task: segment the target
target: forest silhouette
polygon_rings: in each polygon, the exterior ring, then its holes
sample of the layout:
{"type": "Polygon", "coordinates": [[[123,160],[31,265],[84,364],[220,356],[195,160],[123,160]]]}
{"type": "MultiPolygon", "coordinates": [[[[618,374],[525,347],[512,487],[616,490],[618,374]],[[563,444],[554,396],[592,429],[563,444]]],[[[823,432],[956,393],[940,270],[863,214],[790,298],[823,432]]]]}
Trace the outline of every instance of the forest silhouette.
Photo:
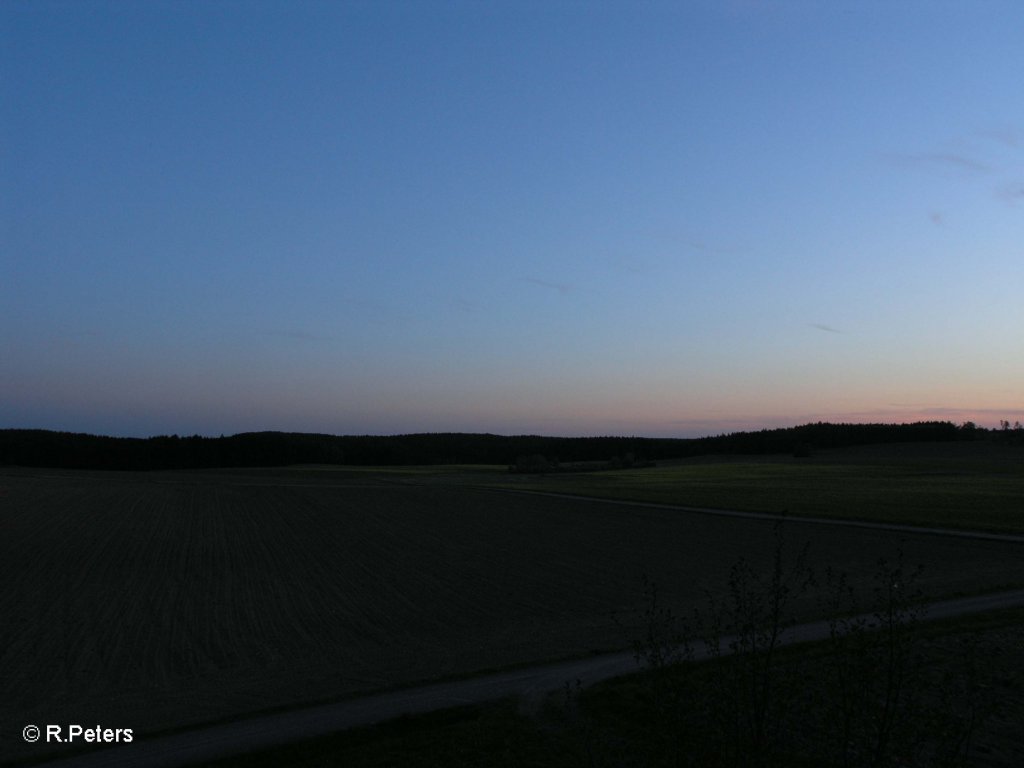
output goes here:
{"type": "Polygon", "coordinates": [[[518,466],[525,457],[543,457],[548,470],[566,466],[571,462],[605,462],[614,467],[712,454],[752,455],[786,453],[799,457],[811,456],[813,451],[869,444],[911,442],[939,442],[984,439],[993,434],[1020,440],[1021,429],[988,431],[969,422],[961,425],[941,421],[902,424],[856,424],[817,422],[793,427],[740,432],[690,439],[627,437],[551,437],[531,435],[506,436],[476,433],[425,433],[387,436],[265,432],[244,433],[215,437],[169,435],[146,438],[114,437],[56,431],[13,429],[0,430],[0,465],[117,470],[144,470],[282,466],[300,464],[375,466],[478,464],[518,466]]]}

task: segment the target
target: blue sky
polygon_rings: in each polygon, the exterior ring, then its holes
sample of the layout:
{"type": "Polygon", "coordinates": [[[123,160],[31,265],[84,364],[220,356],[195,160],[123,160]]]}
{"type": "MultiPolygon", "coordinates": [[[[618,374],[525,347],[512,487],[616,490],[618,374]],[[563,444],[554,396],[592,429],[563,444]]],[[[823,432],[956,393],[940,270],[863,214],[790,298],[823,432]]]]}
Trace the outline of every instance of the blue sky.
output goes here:
{"type": "Polygon", "coordinates": [[[9,2],[0,5],[0,269],[0,427],[33,427],[123,435],[215,434],[268,429],[345,433],[442,431],[689,436],[819,421],[1024,420],[1024,192],[1023,5],[1017,2],[900,3],[722,2],[663,3],[395,2],[9,2]]]}

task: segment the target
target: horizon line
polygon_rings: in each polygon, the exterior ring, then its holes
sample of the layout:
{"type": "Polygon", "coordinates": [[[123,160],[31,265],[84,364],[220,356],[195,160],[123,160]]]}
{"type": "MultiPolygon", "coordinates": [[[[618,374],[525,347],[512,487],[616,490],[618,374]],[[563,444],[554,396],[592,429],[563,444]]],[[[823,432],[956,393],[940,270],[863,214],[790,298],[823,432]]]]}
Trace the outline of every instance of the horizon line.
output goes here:
{"type": "MultiPolygon", "coordinates": [[[[248,430],[229,434],[193,433],[168,433],[150,434],[146,436],[109,434],[37,427],[0,427],[0,432],[42,432],[112,439],[145,440],[164,438],[190,439],[196,437],[215,440],[247,435],[270,434],[339,437],[371,437],[390,438],[426,435],[473,435],[505,438],[526,437],[536,437],[548,439],[631,439],[692,441],[727,436],[762,432],[783,431],[818,425],[843,426],[875,426],[896,427],[923,424],[948,424],[958,428],[971,424],[975,429],[999,431],[997,427],[986,427],[969,420],[958,423],[948,419],[921,419],[912,421],[832,421],[826,420],[810,421],[778,427],[759,427],[711,433],[695,437],[658,437],[639,434],[612,433],[585,435],[562,434],[554,435],[531,432],[513,433],[502,433],[486,431],[462,431],[454,430],[403,432],[359,432],[338,433],[273,429],[248,430]]],[[[1020,428],[1020,421],[1015,421],[1016,425],[1020,428]]]]}

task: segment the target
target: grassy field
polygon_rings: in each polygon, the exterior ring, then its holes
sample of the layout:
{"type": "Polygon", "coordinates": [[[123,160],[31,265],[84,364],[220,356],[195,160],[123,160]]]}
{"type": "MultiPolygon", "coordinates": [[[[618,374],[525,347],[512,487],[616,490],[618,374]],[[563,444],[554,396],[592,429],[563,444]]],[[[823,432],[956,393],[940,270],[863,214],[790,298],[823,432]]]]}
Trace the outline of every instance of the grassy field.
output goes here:
{"type": "MultiPolygon", "coordinates": [[[[685,613],[706,595],[722,593],[730,565],[740,556],[764,566],[771,555],[772,525],[765,522],[489,491],[466,485],[505,476],[476,468],[399,472],[305,469],[220,472],[101,473],[0,469],[0,675],[6,690],[0,702],[0,728],[7,735],[32,722],[102,722],[144,733],[482,670],[629,646],[643,601],[641,575],[656,577],[669,604],[685,613]]],[[[934,596],[976,592],[1024,583],[1024,559],[1020,545],[791,523],[786,528],[792,549],[807,541],[814,566],[832,565],[850,572],[855,581],[871,573],[878,556],[892,556],[902,539],[910,562],[924,564],[923,586],[934,596]]],[[[3,738],[0,759],[41,755],[39,748],[3,738]]],[[[807,618],[821,610],[811,599],[797,608],[807,618]]]]}
{"type": "Polygon", "coordinates": [[[880,446],[824,452],[806,460],[774,456],[762,458],[707,457],[645,469],[507,477],[491,481],[509,487],[608,498],[714,508],[842,518],[1013,533],[1024,533],[1024,450],[1021,446],[960,443],[880,446]]]}

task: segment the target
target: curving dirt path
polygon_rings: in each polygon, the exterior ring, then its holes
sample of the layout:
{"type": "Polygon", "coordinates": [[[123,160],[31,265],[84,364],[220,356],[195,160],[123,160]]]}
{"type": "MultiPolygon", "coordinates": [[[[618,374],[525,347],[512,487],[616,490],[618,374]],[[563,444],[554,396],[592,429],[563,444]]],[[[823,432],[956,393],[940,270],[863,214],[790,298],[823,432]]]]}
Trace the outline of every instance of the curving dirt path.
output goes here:
{"type": "Polygon", "coordinates": [[[975,531],[964,529],[933,527],[893,523],[885,523],[863,520],[780,514],[765,512],[750,512],[639,501],[612,499],[554,492],[480,486],[472,486],[477,490],[484,490],[502,493],[523,494],[585,501],[605,504],[671,510],[709,515],[762,520],[770,520],[872,529],[963,538],[999,541],[1014,543],[1024,543],[1024,535],[975,531]]]}
{"type": "MultiPolygon", "coordinates": [[[[470,679],[436,683],[287,712],[253,717],[238,721],[145,740],[43,763],[46,768],[168,768],[188,765],[311,738],[354,727],[373,724],[409,714],[419,714],[461,705],[481,703],[509,697],[533,698],[577,681],[585,686],[638,670],[632,652],[622,652],[478,676],[470,679]]],[[[925,620],[934,620],[1007,608],[1024,607],[1024,589],[935,602],[930,605],[925,620]]],[[[827,621],[823,620],[792,627],[783,633],[781,643],[789,644],[824,639],[830,634],[827,621]]],[[[694,646],[695,659],[707,657],[707,648],[694,646]]]]}

